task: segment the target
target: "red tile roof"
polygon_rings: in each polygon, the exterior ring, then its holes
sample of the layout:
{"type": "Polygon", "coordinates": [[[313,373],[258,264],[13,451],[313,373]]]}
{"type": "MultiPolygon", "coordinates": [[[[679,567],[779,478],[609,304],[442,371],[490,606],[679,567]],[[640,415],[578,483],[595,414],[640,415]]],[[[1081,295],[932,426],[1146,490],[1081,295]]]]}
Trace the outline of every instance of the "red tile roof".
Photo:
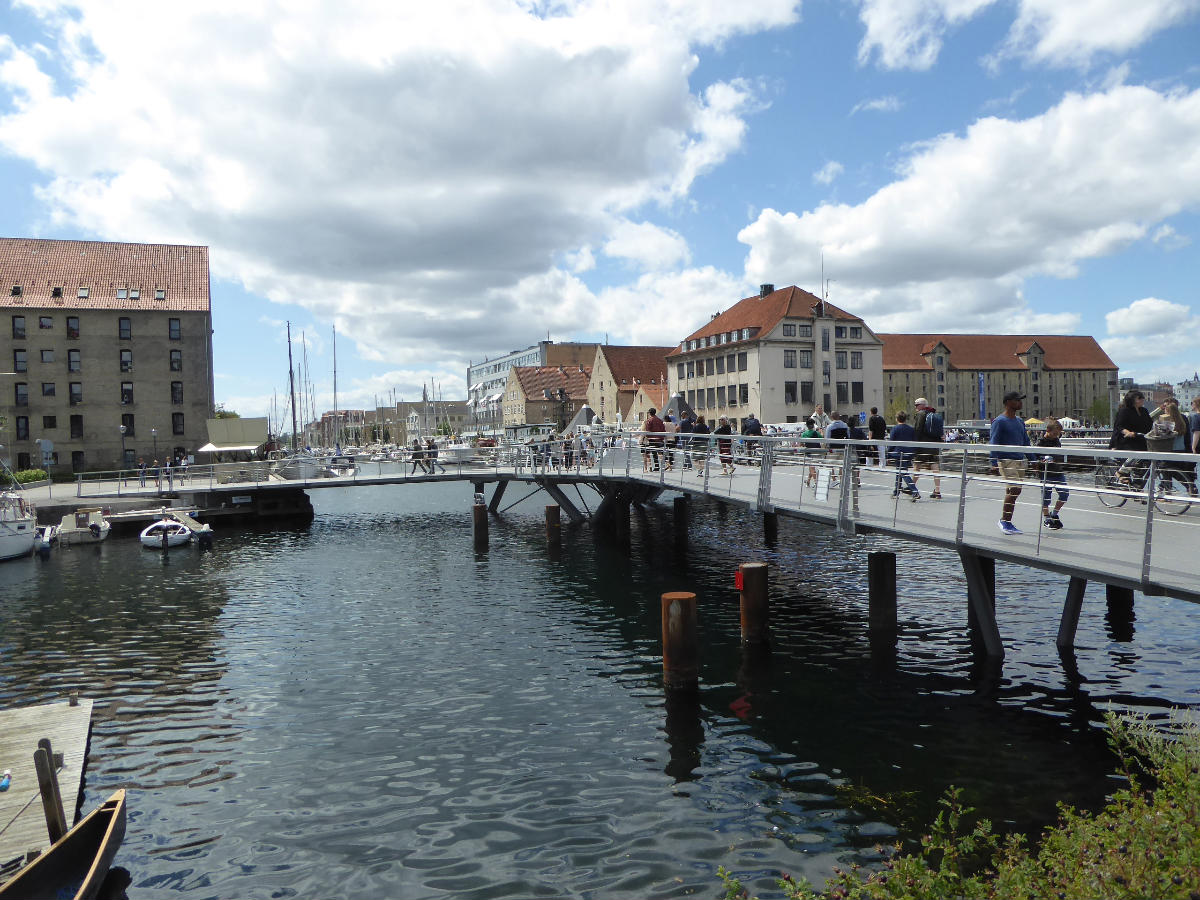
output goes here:
{"type": "MultiPolygon", "coordinates": [[[[804,318],[811,319],[820,313],[821,299],[809,292],[793,285],[770,292],[765,296],[755,295],[743,299],[727,310],[717,315],[703,326],[686,337],[684,341],[749,328],[756,329],[761,333],[773,328],[783,317],[804,318]]],[[[824,302],[825,314],[837,320],[861,323],[862,319],[847,312],[830,303],[824,302]]],[[[675,355],[685,352],[676,346],[669,355],[675,355]]]]}
{"type": "Polygon", "coordinates": [[[605,357],[614,380],[618,384],[634,385],[635,379],[647,384],[651,381],[665,382],[667,367],[666,356],[675,348],[654,346],[630,346],[604,345],[598,349],[605,357]]]}
{"type": "Polygon", "coordinates": [[[527,401],[535,401],[543,399],[543,390],[548,388],[555,392],[560,388],[564,388],[570,400],[586,400],[588,387],[590,380],[591,368],[586,366],[548,366],[546,367],[514,367],[515,375],[527,401]]]}
{"type": "Polygon", "coordinates": [[[669,398],[668,387],[661,385],[654,385],[644,384],[640,386],[640,391],[645,394],[651,405],[661,412],[665,407],[669,398]]]}
{"type": "Polygon", "coordinates": [[[0,238],[0,301],[7,307],[59,307],[67,309],[145,309],[183,311],[210,311],[210,295],[208,251],[207,246],[126,243],[18,238],[0,238]],[[117,299],[116,290],[138,288],[142,296],[137,300],[117,299]],[[76,297],[80,286],[90,289],[88,298],[76,297]],[[165,290],[165,300],[155,300],[155,290],[165,290]],[[51,297],[54,287],[62,288],[62,298],[51,297]],[[21,296],[11,296],[13,286],[21,287],[21,296]]]}
{"type": "Polygon", "coordinates": [[[876,334],[883,343],[883,370],[928,370],[932,367],[922,354],[930,353],[940,341],[948,350],[947,366],[953,370],[1024,370],[1028,368],[1018,354],[1026,353],[1035,342],[1044,350],[1043,367],[1050,370],[1103,369],[1116,370],[1117,366],[1090,336],[1039,335],[925,334],[876,334]]]}

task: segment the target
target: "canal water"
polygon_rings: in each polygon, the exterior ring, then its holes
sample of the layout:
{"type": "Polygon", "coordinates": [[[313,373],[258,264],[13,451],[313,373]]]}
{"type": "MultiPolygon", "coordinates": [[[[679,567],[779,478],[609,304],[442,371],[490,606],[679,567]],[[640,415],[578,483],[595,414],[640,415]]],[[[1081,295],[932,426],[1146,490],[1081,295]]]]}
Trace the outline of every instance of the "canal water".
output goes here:
{"type": "Polygon", "coordinates": [[[665,897],[717,895],[716,868],[724,864],[765,897],[781,871],[822,881],[833,865],[868,858],[876,842],[913,837],[949,784],[1006,829],[1034,830],[1053,818],[1058,800],[1095,808],[1117,782],[1100,725],[1107,707],[1165,715],[1171,705],[1199,706],[1196,607],[1166,599],[1137,597],[1136,619],[1109,618],[1101,586],[1088,589],[1075,653],[1062,658],[1053,646],[1066,580],[998,565],[998,615],[1009,653],[1000,674],[977,662],[965,631],[965,585],[954,555],[781,519],[777,544],[765,546],[760,517],[712,502],[695,501],[688,549],[675,547],[669,503],[634,512],[632,553],[594,543],[589,530],[566,527],[560,555],[546,548],[540,494],[493,521],[489,552],[472,551],[469,485],[444,484],[314,491],[315,521],[307,528],[219,532],[214,553],[145,551],[129,537],[0,565],[0,704],[56,701],[74,689],[96,701],[85,805],[90,809],[118,786],[131,789],[129,828],[117,861],[132,875],[129,897],[665,897]],[[702,635],[702,688],[695,703],[665,701],[661,683],[659,596],[681,588],[698,592],[702,635]],[[901,633],[895,656],[873,654],[866,637],[866,551],[898,550],[901,633]],[[739,561],[770,562],[774,649],[768,658],[742,655],[733,577],[739,561]]]}

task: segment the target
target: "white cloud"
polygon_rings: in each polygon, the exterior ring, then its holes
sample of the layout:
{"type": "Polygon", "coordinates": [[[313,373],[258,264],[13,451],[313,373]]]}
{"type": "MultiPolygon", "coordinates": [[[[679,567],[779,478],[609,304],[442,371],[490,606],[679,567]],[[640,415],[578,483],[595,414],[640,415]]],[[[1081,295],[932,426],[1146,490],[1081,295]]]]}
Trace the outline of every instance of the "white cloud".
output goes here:
{"type": "MultiPolygon", "coordinates": [[[[797,21],[797,0],[741,4],[671,0],[569,0],[551,5],[469,0],[417,5],[366,0],[336,6],[271,3],[233,6],[97,2],[79,7],[41,0],[30,6],[46,25],[53,61],[0,38],[0,126],[0,148],[47,173],[36,195],[50,229],[75,229],[105,239],[209,244],[214,278],[236,281],[255,294],[305,307],[318,319],[332,322],[367,358],[419,366],[441,345],[466,358],[526,341],[530,312],[540,319],[546,307],[525,308],[511,301],[577,283],[555,263],[586,272],[615,220],[685,200],[695,180],[741,149],[747,116],[762,108],[761,89],[746,79],[691,87],[699,47],[797,21]],[[146,47],[169,48],[147,64],[146,47]]],[[[613,247],[646,264],[671,267],[688,259],[677,235],[662,230],[650,252],[613,247]]],[[[585,328],[591,310],[555,296],[556,329],[585,328]]],[[[439,361],[456,369],[463,360],[455,356],[439,361]]]]}
{"type": "Polygon", "coordinates": [[[690,253],[685,239],[675,231],[646,222],[635,223],[627,220],[620,220],[613,229],[604,249],[605,255],[632,260],[647,270],[661,270],[690,261],[690,253]]]}
{"type": "Polygon", "coordinates": [[[902,108],[902,104],[898,97],[893,95],[889,95],[859,102],[851,109],[850,116],[862,111],[896,112],[902,108]]]}
{"type": "Polygon", "coordinates": [[[1180,328],[1190,320],[1190,310],[1188,306],[1152,297],[1135,300],[1129,306],[1109,312],[1105,317],[1109,334],[1116,336],[1159,336],[1180,328]]]}
{"type": "Polygon", "coordinates": [[[839,162],[831,160],[827,162],[819,169],[813,173],[812,178],[815,183],[827,185],[831,183],[844,172],[844,166],[839,162]]]}
{"type": "Polygon", "coordinates": [[[1152,241],[1167,250],[1175,250],[1191,244],[1191,240],[1188,236],[1180,234],[1169,224],[1161,224],[1154,232],[1151,237],[1152,241]]]}
{"type": "Polygon", "coordinates": [[[1114,253],[1146,235],[1154,223],[1200,203],[1200,159],[1191,149],[1200,144],[1200,92],[1169,94],[1128,86],[1089,96],[1070,95],[1044,114],[1018,122],[992,118],[978,120],[962,135],[943,135],[913,149],[898,179],[857,205],[827,204],[800,214],[766,209],[738,235],[750,247],[745,270],[750,281],[817,280],[822,253],[827,273],[865,305],[855,312],[883,316],[891,330],[975,330],[991,323],[1042,322],[1048,331],[1072,328],[1070,318],[1034,319],[1019,289],[1028,276],[1072,277],[1081,261],[1114,253]]]}
{"type": "Polygon", "coordinates": [[[1194,337],[1200,330],[1200,316],[1193,315],[1190,306],[1154,297],[1137,299],[1124,307],[1108,312],[1105,317],[1108,335],[1101,343],[1104,349],[1121,368],[1123,373],[1144,381],[1170,377],[1170,372],[1178,373],[1195,367],[1194,337]]]}
{"type": "MultiPolygon", "coordinates": [[[[1200,0],[1068,0],[1018,0],[1016,17],[1004,42],[988,60],[992,65],[1006,58],[1019,58],[1051,66],[1087,66],[1100,54],[1121,54],[1137,48],[1163,30],[1195,16],[1200,9],[1200,0]]],[[[926,70],[934,66],[947,33],[994,4],[996,0],[860,0],[860,18],[866,30],[859,46],[859,61],[864,64],[875,59],[882,68],[926,70]]]]}

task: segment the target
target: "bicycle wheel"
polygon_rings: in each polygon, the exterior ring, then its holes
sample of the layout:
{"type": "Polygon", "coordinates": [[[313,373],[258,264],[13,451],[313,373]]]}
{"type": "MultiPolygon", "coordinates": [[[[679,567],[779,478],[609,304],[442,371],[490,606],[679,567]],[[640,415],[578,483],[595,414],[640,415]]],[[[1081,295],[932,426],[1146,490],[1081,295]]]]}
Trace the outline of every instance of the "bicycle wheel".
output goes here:
{"type": "Polygon", "coordinates": [[[1186,485],[1182,491],[1176,489],[1171,476],[1156,473],[1154,497],[1155,509],[1165,515],[1172,516],[1181,515],[1187,511],[1196,500],[1186,490],[1186,485]]]}
{"type": "Polygon", "coordinates": [[[1126,487],[1117,479],[1116,466],[1101,464],[1096,467],[1094,478],[1097,490],[1096,497],[1102,505],[1112,508],[1118,508],[1124,505],[1128,499],[1126,493],[1118,493],[1126,487]]]}

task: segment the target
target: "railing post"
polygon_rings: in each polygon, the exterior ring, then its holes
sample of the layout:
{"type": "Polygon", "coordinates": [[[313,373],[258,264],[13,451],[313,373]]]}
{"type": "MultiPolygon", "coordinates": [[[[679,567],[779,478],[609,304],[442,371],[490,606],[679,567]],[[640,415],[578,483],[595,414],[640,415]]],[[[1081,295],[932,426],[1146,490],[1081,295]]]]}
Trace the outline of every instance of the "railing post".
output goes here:
{"type": "Polygon", "coordinates": [[[850,454],[852,449],[850,445],[845,445],[843,449],[841,480],[841,492],[839,498],[839,503],[836,530],[839,534],[844,533],[849,522],[849,504],[850,492],[854,489],[851,483],[852,471],[850,463],[850,454]]]}
{"type": "Polygon", "coordinates": [[[963,458],[961,471],[959,501],[956,529],[956,544],[962,546],[965,524],[965,508],[968,477],[968,464],[970,456],[970,449],[968,444],[962,444],[963,450],[963,458]]]}
{"type": "Polygon", "coordinates": [[[771,492],[773,461],[773,445],[763,438],[760,445],[760,470],[757,496],[758,508],[765,512],[773,512],[774,508],[771,498],[771,492]]]}
{"type": "Polygon", "coordinates": [[[1152,553],[1152,540],[1154,501],[1156,490],[1155,479],[1158,460],[1151,459],[1147,473],[1146,500],[1146,510],[1144,531],[1143,554],[1141,573],[1141,579],[1143,586],[1149,582],[1152,553]]]}

